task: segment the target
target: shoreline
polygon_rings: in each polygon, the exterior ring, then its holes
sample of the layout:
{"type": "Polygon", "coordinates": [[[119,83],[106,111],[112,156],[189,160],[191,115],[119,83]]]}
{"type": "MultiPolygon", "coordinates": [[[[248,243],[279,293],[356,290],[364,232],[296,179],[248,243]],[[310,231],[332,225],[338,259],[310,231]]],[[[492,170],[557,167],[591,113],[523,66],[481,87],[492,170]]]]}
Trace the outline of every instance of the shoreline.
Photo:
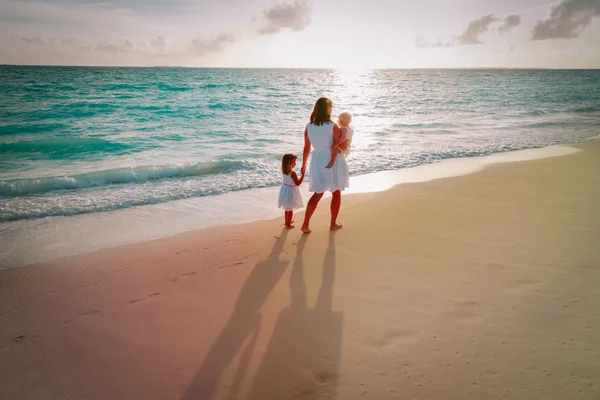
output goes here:
{"type": "MultiPolygon", "coordinates": [[[[275,206],[278,186],[249,189],[212,196],[184,199],[104,212],[4,222],[0,224],[0,235],[5,243],[11,243],[0,254],[0,269],[15,268],[110,248],[160,239],[193,231],[242,224],[279,218],[280,211],[275,206]]],[[[351,187],[344,192],[344,196],[389,190],[398,185],[426,182],[437,179],[445,179],[475,173],[495,164],[526,161],[567,155],[579,151],[576,143],[550,146],[497,153],[484,156],[445,159],[438,162],[397,170],[383,171],[351,177],[351,187]]],[[[301,190],[305,203],[310,195],[307,185],[303,185],[301,190]]]]}
{"type": "Polygon", "coordinates": [[[596,210],[600,194],[600,141],[577,146],[584,150],[568,156],[494,165],[474,174],[396,187],[386,191],[349,196],[340,215],[345,228],[330,234],[327,201],[317,209],[310,236],[282,229],[280,221],[270,220],[190,232],[157,240],[106,249],[31,266],[0,270],[0,368],[3,372],[3,396],[9,399],[31,398],[216,400],[221,399],[336,399],[458,398],[472,400],[508,397],[521,400],[597,399],[600,395],[599,303],[600,217],[596,210]]]}

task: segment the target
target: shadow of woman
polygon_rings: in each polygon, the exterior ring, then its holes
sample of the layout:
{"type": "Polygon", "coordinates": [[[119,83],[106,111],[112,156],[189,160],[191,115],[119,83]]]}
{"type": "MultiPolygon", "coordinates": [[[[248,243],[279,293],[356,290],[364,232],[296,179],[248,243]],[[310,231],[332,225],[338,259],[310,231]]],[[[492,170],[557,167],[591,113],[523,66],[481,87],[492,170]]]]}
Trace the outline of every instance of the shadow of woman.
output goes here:
{"type": "Polygon", "coordinates": [[[248,399],[265,400],[273,399],[282,400],[306,396],[312,398],[323,398],[334,399],[337,391],[341,350],[343,316],[341,312],[332,312],[333,287],[336,267],[334,233],[330,233],[328,247],[323,264],[322,281],[315,308],[308,309],[304,270],[303,252],[307,237],[303,236],[298,243],[297,251],[290,278],[291,305],[280,313],[264,357],[259,367],[248,399]]]}
{"type": "Polygon", "coordinates": [[[213,398],[220,378],[223,372],[236,356],[245,342],[249,340],[238,367],[236,382],[230,389],[234,393],[240,381],[239,377],[243,377],[249,361],[256,338],[260,329],[261,319],[259,310],[274,287],[280,279],[290,261],[279,260],[287,235],[288,230],[284,230],[276,241],[268,258],[256,264],[240,292],[233,312],[227,323],[210,349],[192,382],[182,397],[183,400],[207,400],[213,398]]]}

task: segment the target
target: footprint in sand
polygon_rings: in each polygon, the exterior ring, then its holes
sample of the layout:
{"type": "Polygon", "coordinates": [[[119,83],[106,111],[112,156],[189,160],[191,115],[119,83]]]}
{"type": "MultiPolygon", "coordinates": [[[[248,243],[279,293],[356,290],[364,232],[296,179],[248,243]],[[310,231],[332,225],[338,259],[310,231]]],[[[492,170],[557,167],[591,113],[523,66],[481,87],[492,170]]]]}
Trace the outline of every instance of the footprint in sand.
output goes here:
{"type": "Polygon", "coordinates": [[[482,317],[476,312],[480,305],[478,302],[471,299],[460,299],[454,301],[454,310],[450,311],[450,315],[460,321],[465,322],[478,322],[482,317]]]}
{"type": "Polygon", "coordinates": [[[218,269],[222,269],[233,268],[240,265],[242,265],[245,263],[242,261],[238,262],[236,262],[232,264],[228,264],[224,265],[218,267],[218,269]]]}
{"type": "Polygon", "coordinates": [[[301,388],[297,388],[299,389],[296,389],[296,396],[294,397],[303,398],[309,398],[313,396],[314,395],[314,391],[310,389],[301,388]]]}
{"type": "Polygon", "coordinates": [[[463,300],[459,300],[455,302],[457,305],[465,307],[472,307],[479,306],[479,303],[473,300],[467,299],[463,300]]]}
{"type": "Polygon", "coordinates": [[[27,335],[20,335],[10,340],[13,341],[11,342],[17,343],[25,339],[26,337],[27,339],[27,335]]]}
{"type": "Polygon", "coordinates": [[[147,296],[146,298],[132,300],[128,303],[133,304],[141,302],[146,301],[156,296],[161,295],[161,292],[156,292],[147,296]]]}
{"type": "Polygon", "coordinates": [[[367,344],[367,347],[381,351],[381,349],[382,349],[387,346],[387,342],[381,339],[372,339],[374,340],[370,340],[367,344]]]}
{"type": "Polygon", "coordinates": [[[395,330],[388,333],[384,336],[388,341],[403,342],[411,342],[415,340],[416,338],[416,334],[414,331],[406,330],[395,330]]]}
{"type": "Polygon", "coordinates": [[[415,332],[411,331],[401,330],[397,330],[386,333],[380,338],[374,338],[370,340],[366,343],[366,346],[380,351],[384,348],[396,344],[407,344],[412,342],[416,340],[417,336],[415,332]]]}
{"type": "Polygon", "coordinates": [[[190,277],[197,274],[197,272],[193,271],[192,272],[184,273],[178,273],[174,278],[170,279],[171,284],[172,283],[176,282],[179,278],[180,277],[190,277]]]}
{"type": "Polygon", "coordinates": [[[518,280],[512,282],[511,287],[509,290],[512,293],[519,293],[531,291],[535,291],[539,290],[539,282],[534,280],[518,280]]]}
{"type": "Polygon", "coordinates": [[[79,316],[87,316],[97,314],[101,312],[97,310],[89,310],[91,311],[87,311],[79,314],[79,316]]]}
{"type": "Polygon", "coordinates": [[[315,376],[316,381],[321,384],[325,384],[326,383],[334,377],[334,375],[326,371],[322,371],[318,373],[315,376]]]}

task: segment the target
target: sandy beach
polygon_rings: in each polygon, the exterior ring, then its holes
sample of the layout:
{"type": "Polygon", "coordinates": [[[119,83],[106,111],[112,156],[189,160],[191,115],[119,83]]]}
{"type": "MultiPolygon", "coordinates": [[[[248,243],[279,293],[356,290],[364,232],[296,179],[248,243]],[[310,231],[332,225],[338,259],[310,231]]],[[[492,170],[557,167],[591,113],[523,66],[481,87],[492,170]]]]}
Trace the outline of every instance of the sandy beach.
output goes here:
{"type": "MultiPolygon", "coordinates": [[[[573,146],[583,150],[569,156],[495,165],[472,175],[397,186],[385,192],[345,196],[340,219],[345,227],[333,234],[328,231],[328,198],[323,201],[313,219],[311,236],[282,229],[283,219],[203,230],[0,272],[0,399],[7,399],[391,399],[600,399],[600,197],[600,141],[573,146]]],[[[302,212],[294,217],[299,226],[302,212]]]]}

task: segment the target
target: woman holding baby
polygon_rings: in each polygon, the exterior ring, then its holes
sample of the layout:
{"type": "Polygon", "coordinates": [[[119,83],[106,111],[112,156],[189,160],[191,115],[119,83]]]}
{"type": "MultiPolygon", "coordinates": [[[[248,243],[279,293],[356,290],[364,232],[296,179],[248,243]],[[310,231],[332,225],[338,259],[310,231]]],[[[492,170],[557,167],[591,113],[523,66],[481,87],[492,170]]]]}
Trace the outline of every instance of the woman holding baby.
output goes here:
{"type": "Polygon", "coordinates": [[[351,121],[351,116],[348,112],[340,114],[340,127],[331,120],[333,104],[330,99],[323,97],[317,100],[310,117],[310,121],[304,132],[304,146],[301,171],[303,176],[306,171],[308,158],[311,154],[309,174],[309,191],[314,192],[307,204],[304,222],[301,229],[303,233],[307,234],[311,233],[309,225],[312,216],[325,192],[329,190],[332,194],[330,230],[334,231],[339,229],[343,226],[336,221],[341,205],[341,192],[349,186],[349,172],[345,157],[337,154],[348,150],[352,134],[352,130],[349,125],[351,121]]]}

